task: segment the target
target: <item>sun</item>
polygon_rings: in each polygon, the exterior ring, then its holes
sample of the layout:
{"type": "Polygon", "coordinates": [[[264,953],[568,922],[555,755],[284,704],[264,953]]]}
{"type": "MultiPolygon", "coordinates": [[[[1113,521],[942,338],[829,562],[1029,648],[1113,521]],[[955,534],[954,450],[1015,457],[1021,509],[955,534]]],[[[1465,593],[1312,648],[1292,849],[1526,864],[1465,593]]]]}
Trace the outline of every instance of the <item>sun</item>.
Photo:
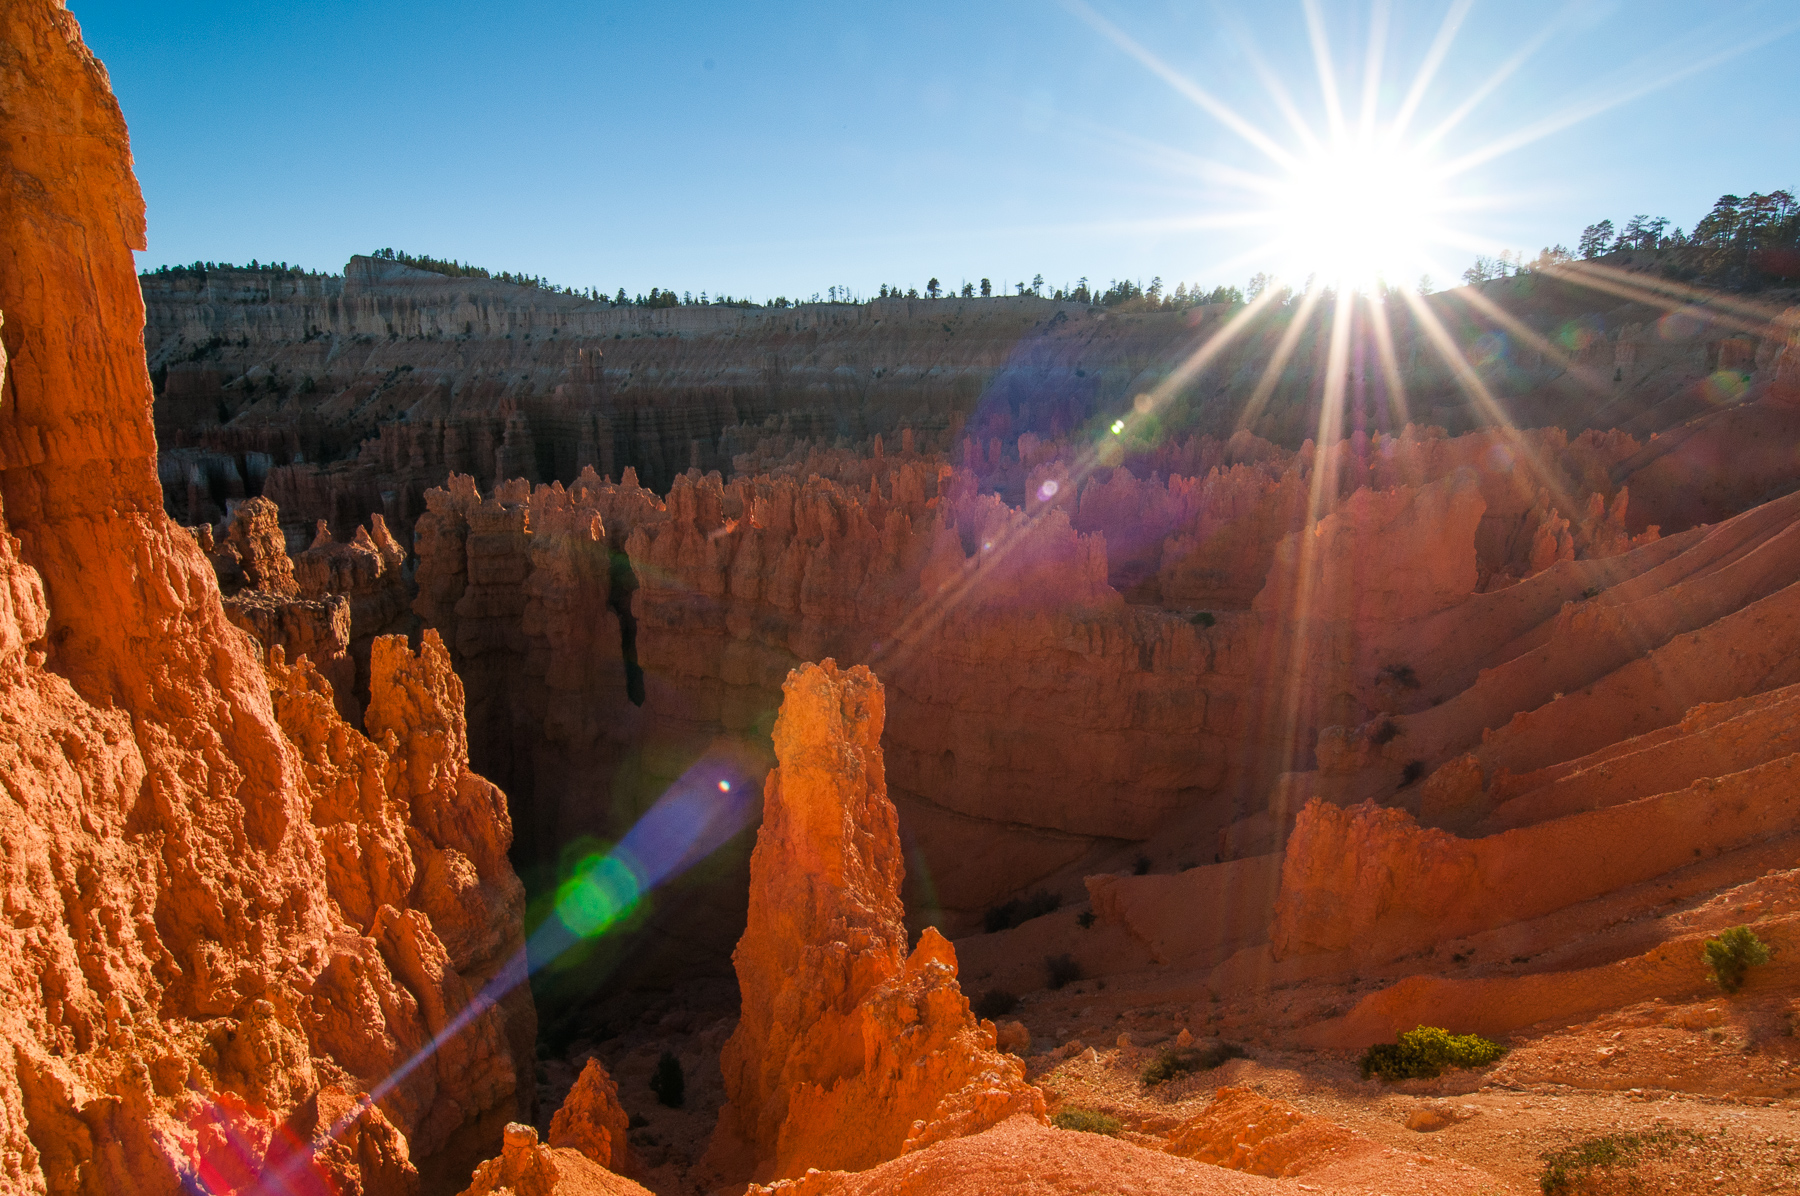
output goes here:
{"type": "Polygon", "coordinates": [[[1429,267],[1427,247],[1434,239],[1443,210],[1443,179],[1424,155],[1378,138],[1342,138],[1325,143],[1308,155],[1298,158],[1275,186],[1273,221],[1282,277],[1291,280],[1310,280],[1315,284],[1370,294],[1383,284],[1402,286],[1429,267]]]}

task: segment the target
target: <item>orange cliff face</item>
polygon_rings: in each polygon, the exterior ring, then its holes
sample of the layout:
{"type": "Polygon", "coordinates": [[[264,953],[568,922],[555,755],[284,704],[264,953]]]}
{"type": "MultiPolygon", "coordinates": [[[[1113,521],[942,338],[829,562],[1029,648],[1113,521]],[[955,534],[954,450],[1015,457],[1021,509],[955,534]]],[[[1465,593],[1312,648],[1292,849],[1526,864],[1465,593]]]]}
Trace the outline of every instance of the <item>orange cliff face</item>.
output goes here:
{"type": "Polygon", "coordinates": [[[11,1048],[0,1061],[0,1171],[17,1190],[71,1192],[249,1191],[266,1167],[325,1175],[342,1190],[409,1191],[438,1155],[483,1149],[530,1099],[528,1066],[535,1017],[524,993],[458,1021],[479,987],[519,965],[521,892],[503,856],[511,832],[498,793],[467,771],[460,690],[433,641],[417,656],[398,642],[376,653],[375,744],[344,723],[320,674],[271,651],[266,675],[250,638],[229,623],[203,548],[162,513],[139,332],[144,317],[129,250],[143,244],[143,215],[121,114],[71,15],[51,0],[22,0],[1,10],[0,292],[5,358],[0,397],[0,580],[0,834],[7,919],[0,929],[0,1025],[11,1048]],[[410,1070],[398,1070],[441,1034],[444,1042],[410,1070]]]}
{"type": "MultiPolygon", "coordinates": [[[[764,760],[783,676],[802,660],[866,660],[886,686],[889,792],[922,865],[913,868],[915,904],[955,932],[1036,883],[1076,890],[1084,873],[1111,868],[1121,840],[1142,842],[1183,824],[1190,864],[1224,853],[1215,836],[1252,818],[1276,827],[1304,802],[1269,801],[1283,773],[1315,766],[1319,731],[1399,707],[1423,625],[1481,590],[1502,590],[1568,559],[1609,559],[1657,537],[1625,529],[1628,496],[1608,472],[1638,447],[1629,435],[1486,432],[1455,438],[1411,426],[1398,436],[1356,434],[1325,449],[1291,453],[1249,434],[1168,443],[1154,461],[1201,472],[1140,480],[1123,468],[1080,473],[1068,447],[1021,436],[1017,450],[1030,487],[1022,510],[982,489],[995,476],[948,466],[900,436],[899,452],[798,449],[753,476],[681,475],[663,502],[628,476],[618,485],[585,471],[570,487],[510,481],[485,497],[466,475],[430,492],[417,526],[419,617],[442,631],[469,686],[475,759],[508,783],[526,859],[545,861],[572,835],[621,836],[657,793],[722,742],[764,760]],[[1267,681],[1305,677],[1304,693],[1267,681]]],[[[719,967],[735,927],[721,914],[741,900],[748,843],[741,838],[662,899],[660,922],[644,932],[670,953],[637,952],[637,979],[674,958],[676,968],[719,967]]]]}
{"type": "Polygon", "coordinates": [[[883,689],[866,667],[841,670],[830,660],[791,673],[774,736],[779,765],[766,784],[764,819],[752,860],[749,922],[735,954],[743,1013],[721,1059],[727,1099],[709,1158],[725,1178],[796,1176],[811,1168],[863,1169],[942,1139],[980,1131],[1022,1111],[1043,1119],[1043,1094],[1025,1083],[1021,1062],[996,1052],[994,1026],[974,1018],[956,983],[955,950],[929,927],[909,955],[899,892],[903,867],[895,809],[888,800],[879,741],[884,719],[883,689]]]}

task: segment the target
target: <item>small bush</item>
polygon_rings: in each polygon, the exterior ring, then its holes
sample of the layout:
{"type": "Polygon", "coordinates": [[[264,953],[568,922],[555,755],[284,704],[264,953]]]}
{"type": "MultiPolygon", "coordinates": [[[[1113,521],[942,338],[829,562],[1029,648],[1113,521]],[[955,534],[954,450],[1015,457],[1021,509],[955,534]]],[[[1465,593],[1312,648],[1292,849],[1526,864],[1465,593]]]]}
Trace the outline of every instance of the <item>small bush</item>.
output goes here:
{"type": "Polygon", "coordinates": [[[1017,1007],[1018,999],[1013,993],[997,989],[990,989],[983,993],[974,1005],[974,1011],[978,1017],[995,1020],[1010,1013],[1017,1007]]]}
{"type": "Polygon", "coordinates": [[[661,1104],[671,1108],[681,1108],[685,1100],[685,1077],[679,1060],[673,1052],[665,1050],[661,1055],[649,1085],[661,1104]]]}
{"type": "Polygon", "coordinates": [[[1661,1130],[1643,1134],[1611,1134],[1590,1139],[1540,1156],[1546,1164],[1538,1179],[1543,1196],[1560,1196],[1564,1193],[1573,1193],[1585,1188],[1586,1174],[1596,1168],[1631,1166],[1647,1148],[1662,1153],[1682,1141],[1699,1140],[1701,1136],[1690,1131],[1661,1130]]]}
{"type": "Polygon", "coordinates": [[[1115,1136],[1119,1134],[1123,1127],[1119,1119],[1096,1111],[1078,1107],[1065,1107],[1052,1116],[1052,1124],[1061,1129],[1115,1136]]]}
{"type": "Polygon", "coordinates": [[[1711,971],[1713,981],[1727,993],[1735,993],[1742,985],[1750,968],[1768,963],[1772,952],[1747,926],[1739,926],[1723,931],[1719,937],[1706,940],[1703,947],[1703,958],[1711,971]]]}
{"type": "Polygon", "coordinates": [[[1506,1053],[1506,1047],[1478,1035],[1454,1035],[1441,1028],[1421,1026],[1399,1035],[1395,1043],[1374,1045],[1367,1049],[1360,1062],[1363,1078],[1375,1075],[1387,1081],[1415,1078],[1435,1078],[1447,1068],[1480,1068],[1495,1062],[1506,1053]]]}
{"type": "Polygon", "coordinates": [[[1083,975],[1080,965],[1071,955],[1062,954],[1054,956],[1046,956],[1045,963],[1048,987],[1053,990],[1059,990],[1070,984],[1081,980],[1083,975]]]}
{"type": "Polygon", "coordinates": [[[1402,771],[1401,789],[1417,782],[1425,773],[1425,763],[1421,760],[1412,760],[1405,765],[1402,771]]]}
{"type": "Polygon", "coordinates": [[[1391,719],[1384,718],[1375,727],[1370,737],[1372,742],[1378,746],[1384,746],[1391,742],[1401,734],[1401,727],[1391,719]]]}
{"type": "Polygon", "coordinates": [[[1082,912],[1077,918],[1077,923],[1079,927],[1085,930],[1090,928],[1094,925],[1096,918],[1094,911],[1090,909],[1082,912]]]}
{"type": "Polygon", "coordinates": [[[1147,875],[1150,871],[1152,866],[1152,861],[1146,856],[1141,855],[1135,860],[1133,874],[1139,876],[1147,875]]]}
{"type": "Polygon", "coordinates": [[[1185,1075],[1214,1069],[1231,1059],[1247,1057],[1244,1049],[1236,1044],[1216,1040],[1198,1046],[1163,1050],[1140,1072],[1140,1078],[1147,1087],[1165,1083],[1185,1075]]]}
{"type": "Polygon", "coordinates": [[[1059,894],[1040,890],[1024,898],[1015,898],[987,910],[984,915],[984,928],[987,933],[994,933],[1016,927],[1027,921],[1053,912],[1059,908],[1062,900],[1059,894]]]}
{"type": "Polygon", "coordinates": [[[1205,628],[1213,627],[1216,623],[1216,617],[1210,612],[1201,611],[1190,617],[1190,624],[1205,628]]]}

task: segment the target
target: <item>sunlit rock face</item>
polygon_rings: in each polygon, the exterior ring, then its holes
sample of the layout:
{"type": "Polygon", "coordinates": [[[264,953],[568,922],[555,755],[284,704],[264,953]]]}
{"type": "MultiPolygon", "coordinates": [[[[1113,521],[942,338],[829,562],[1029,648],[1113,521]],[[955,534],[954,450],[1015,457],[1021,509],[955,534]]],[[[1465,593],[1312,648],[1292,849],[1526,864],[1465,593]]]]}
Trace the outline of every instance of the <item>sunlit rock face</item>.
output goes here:
{"type": "Polygon", "coordinates": [[[361,721],[362,704],[358,697],[356,666],[351,656],[352,606],[347,594],[326,592],[301,598],[292,563],[285,549],[275,504],[264,498],[252,498],[241,504],[228,521],[216,544],[209,524],[195,529],[203,549],[207,547],[223,594],[226,618],[249,633],[261,649],[280,647],[289,661],[305,655],[332,688],[335,703],[346,720],[354,724],[361,721]]]}
{"type": "Polygon", "coordinates": [[[774,735],[778,765],[766,784],[763,822],[752,859],[749,922],[734,955],[743,1003],[740,1023],[721,1059],[727,1099],[710,1157],[723,1176],[790,1177],[815,1167],[859,1170],[944,1138],[977,1132],[1019,1112],[1043,1116],[1043,1095],[1024,1081],[1022,1063],[996,1051],[994,1026],[973,1017],[957,985],[954,950],[929,927],[909,953],[900,897],[902,858],[895,810],[887,795],[880,741],[885,712],[881,686],[866,668],[840,669],[830,660],[791,673],[774,735]]]}
{"type": "Polygon", "coordinates": [[[629,1117],[619,1103],[618,1086],[597,1059],[590,1058],[564,1102],[551,1120],[548,1143],[553,1147],[574,1149],[615,1173],[629,1176],[635,1168],[627,1138],[629,1117]]]}
{"type": "MultiPolygon", "coordinates": [[[[504,857],[510,831],[500,793],[468,771],[460,689],[440,645],[375,644],[369,738],[344,722],[322,673],[274,646],[262,663],[250,637],[229,622],[202,546],[162,513],[139,335],[143,312],[129,251],[143,245],[143,212],[121,114],[71,15],[51,0],[22,0],[0,10],[0,74],[6,78],[0,157],[0,302],[7,350],[0,416],[0,764],[7,920],[0,933],[0,1174],[9,1190],[67,1192],[249,1191],[265,1172],[318,1186],[404,1192],[442,1155],[483,1150],[530,1097],[519,1070],[529,1062],[535,1015],[524,993],[458,1021],[480,987],[516,966],[523,894],[504,857]]],[[[280,603],[290,583],[264,535],[245,535],[238,566],[280,603]]]]}
{"type": "Polygon", "coordinates": [[[523,1123],[506,1126],[502,1153],[478,1166],[459,1196],[648,1196],[648,1189],[610,1171],[573,1147],[539,1144],[537,1130],[523,1123]]]}

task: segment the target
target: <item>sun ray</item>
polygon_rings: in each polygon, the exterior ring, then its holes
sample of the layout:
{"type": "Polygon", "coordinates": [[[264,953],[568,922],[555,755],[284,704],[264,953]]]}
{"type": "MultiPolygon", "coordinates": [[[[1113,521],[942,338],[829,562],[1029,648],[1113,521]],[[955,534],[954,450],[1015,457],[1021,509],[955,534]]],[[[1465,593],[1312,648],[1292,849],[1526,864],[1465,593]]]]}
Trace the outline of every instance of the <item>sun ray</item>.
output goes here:
{"type": "Polygon", "coordinates": [[[1795,20],[1721,50],[1666,73],[1647,67],[1633,69],[1633,76],[1650,75],[1649,81],[1613,94],[1600,96],[1583,104],[1572,105],[1553,115],[1500,138],[1451,162],[1446,168],[1446,174],[1460,174],[1493,159],[1698,74],[1782,39],[1800,29],[1800,20],[1795,20]]]}
{"type": "Polygon", "coordinates": [[[1441,67],[1458,31],[1472,9],[1475,0],[1457,0],[1447,11],[1420,67],[1388,130],[1389,137],[1397,139],[1402,136],[1418,109],[1431,82],[1441,67]]]}
{"type": "Polygon", "coordinates": [[[1365,141],[1373,138],[1379,100],[1380,82],[1388,32],[1390,13],[1390,0],[1371,0],[1371,26],[1363,71],[1361,108],[1359,118],[1360,134],[1365,141]]]}
{"type": "Polygon", "coordinates": [[[1421,147],[1428,148],[1435,145],[1526,63],[1530,57],[1550,41],[1560,24],[1559,20],[1552,20],[1494,71],[1442,120],[1416,142],[1421,147]]]}
{"type": "Polygon", "coordinates": [[[1346,133],[1341,101],[1327,37],[1316,0],[1302,0],[1310,43],[1327,118],[1330,140],[1341,141],[1346,133]]]}
{"type": "Polygon", "coordinates": [[[1502,404],[1494,396],[1437,316],[1421,298],[1410,293],[1403,293],[1413,313],[1416,325],[1422,329],[1463,390],[1473,401],[1490,426],[1500,434],[1516,458],[1527,461],[1537,477],[1542,480],[1559,510],[1578,514],[1576,501],[1559,483],[1557,473],[1516,426],[1502,404]]]}
{"type": "MultiPolygon", "coordinates": [[[[1310,289],[1303,293],[1299,306],[1293,314],[1250,397],[1246,402],[1237,422],[1238,429],[1252,429],[1279,382],[1281,373],[1292,355],[1318,301],[1321,293],[1318,289],[1310,289]]],[[[1272,286],[1266,295],[1274,291],[1272,286]]]]}
{"type": "Polygon", "coordinates": [[[1335,296],[1327,354],[1326,375],[1322,392],[1318,434],[1315,442],[1321,451],[1342,437],[1350,341],[1353,323],[1353,300],[1356,293],[1341,289],[1335,296]]]}
{"type": "Polygon", "coordinates": [[[1315,132],[1301,114],[1288,89],[1268,65],[1248,33],[1239,22],[1232,20],[1231,24],[1243,53],[1279,111],[1299,141],[1303,151],[1310,153],[1317,152],[1323,147],[1315,132]]]}
{"type": "MultiPolygon", "coordinates": [[[[863,663],[890,668],[901,667],[914,650],[964,602],[987,576],[1003,565],[1053,507],[1046,506],[1027,515],[1006,534],[996,538],[988,550],[965,560],[958,578],[927,600],[913,607],[885,642],[872,649],[863,663]]],[[[1209,335],[1146,395],[1146,411],[1159,409],[1245,331],[1257,315],[1272,302],[1274,292],[1266,292],[1232,314],[1223,325],[1209,335]]],[[[1065,484],[1076,494],[1080,484],[1100,466],[1100,453],[1091,445],[1076,455],[1065,484]]]]}
{"type": "Polygon", "coordinates": [[[1083,19],[1173,88],[1280,165],[1291,166],[1295,160],[1291,153],[1229,107],[1167,64],[1099,14],[1083,0],[1064,0],[1065,7],[1083,19]]]}
{"type": "Polygon", "coordinates": [[[1546,272],[1588,289],[1668,312],[1698,308],[1705,311],[1709,321],[1738,331],[1756,333],[1766,328],[1768,321],[1752,316],[1748,317],[1707,304],[1705,296],[1689,300],[1646,288],[1627,280],[1610,278],[1597,269],[1564,273],[1561,268],[1546,272]]]}
{"type": "Polygon", "coordinates": [[[1275,691],[1280,693],[1272,742],[1276,775],[1297,768],[1303,756],[1301,741],[1304,701],[1313,688],[1307,649],[1317,596],[1329,583],[1318,563],[1322,540],[1314,531],[1336,503],[1340,454],[1330,452],[1333,409],[1342,405],[1350,332],[1348,315],[1353,298],[1348,292],[1337,295],[1318,429],[1310,473],[1306,518],[1294,542],[1296,559],[1285,609],[1286,625],[1270,638],[1272,658],[1267,662],[1267,675],[1283,679],[1275,691]]]}
{"type": "Polygon", "coordinates": [[[1478,410],[1487,422],[1516,434],[1517,430],[1504,408],[1493,395],[1437,316],[1421,298],[1409,292],[1402,292],[1418,327],[1423,331],[1464,391],[1475,403],[1478,410]]]}
{"type": "Polygon", "coordinates": [[[1394,417],[1394,426],[1397,430],[1405,427],[1411,420],[1404,380],[1397,361],[1385,302],[1374,296],[1366,296],[1375,343],[1386,386],[1389,407],[1394,417]]]}
{"type": "Polygon", "coordinates": [[[1735,324],[1741,331],[1755,331],[1779,318],[1786,311],[1786,306],[1768,305],[1719,292],[1693,287],[1675,280],[1655,277],[1624,270],[1596,261],[1577,261],[1549,267],[1545,273],[1597,289],[1609,286],[1608,292],[1626,297],[1644,296],[1643,301],[1665,307],[1665,301],[1671,299],[1683,306],[1702,304],[1720,309],[1752,322],[1735,324]]]}
{"type": "Polygon", "coordinates": [[[1449,293],[1449,298],[1472,308],[1556,363],[1590,391],[1601,395],[1609,390],[1609,385],[1603,374],[1581,364],[1557,345],[1518,319],[1487,297],[1476,287],[1466,287],[1449,293]]]}

